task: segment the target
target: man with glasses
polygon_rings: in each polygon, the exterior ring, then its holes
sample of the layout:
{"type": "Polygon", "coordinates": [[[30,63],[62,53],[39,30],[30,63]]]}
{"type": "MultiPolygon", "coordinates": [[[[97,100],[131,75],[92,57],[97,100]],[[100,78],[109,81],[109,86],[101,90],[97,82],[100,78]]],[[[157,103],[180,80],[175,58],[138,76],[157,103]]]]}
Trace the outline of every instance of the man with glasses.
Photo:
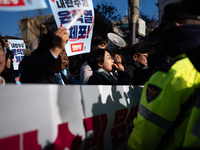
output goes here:
{"type": "Polygon", "coordinates": [[[125,67],[125,72],[129,74],[130,76],[130,85],[142,85],[144,84],[148,74],[146,73],[147,65],[147,61],[148,53],[145,49],[145,51],[143,51],[142,46],[140,43],[135,43],[130,49],[130,56],[132,60],[130,64],[129,65],[125,67]]]}

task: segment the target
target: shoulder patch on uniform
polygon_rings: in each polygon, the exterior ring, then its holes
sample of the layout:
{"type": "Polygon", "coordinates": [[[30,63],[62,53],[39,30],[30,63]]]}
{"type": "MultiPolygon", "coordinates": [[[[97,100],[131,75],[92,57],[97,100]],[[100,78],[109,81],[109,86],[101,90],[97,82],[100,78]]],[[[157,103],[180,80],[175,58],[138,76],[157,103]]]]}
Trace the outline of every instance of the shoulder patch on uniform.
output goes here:
{"type": "Polygon", "coordinates": [[[148,84],[146,92],[146,96],[147,100],[148,103],[152,101],[159,95],[162,90],[162,89],[154,85],[150,84],[148,84]]]}

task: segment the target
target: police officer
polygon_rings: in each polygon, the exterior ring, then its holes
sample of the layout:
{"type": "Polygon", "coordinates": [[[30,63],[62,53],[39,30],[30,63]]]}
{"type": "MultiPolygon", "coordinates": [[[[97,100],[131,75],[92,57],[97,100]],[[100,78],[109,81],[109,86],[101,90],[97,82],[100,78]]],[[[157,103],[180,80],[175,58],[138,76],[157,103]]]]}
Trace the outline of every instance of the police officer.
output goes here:
{"type": "MultiPolygon", "coordinates": [[[[198,117],[192,119],[191,115],[197,110],[194,104],[194,96],[195,91],[200,85],[200,73],[194,66],[191,59],[187,57],[186,53],[200,48],[200,13],[191,11],[185,8],[188,6],[181,3],[173,3],[167,5],[165,8],[161,23],[158,28],[154,30],[154,33],[159,35],[159,44],[161,52],[165,55],[168,55],[173,58],[173,62],[159,66],[159,71],[152,75],[148,82],[146,82],[141,96],[137,118],[133,119],[134,127],[128,141],[128,149],[134,149],[138,150],[142,149],[146,150],[159,149],[168,149],[196,148],[200,148],[200,136],[192,134],[191,130],[193,129],[198,117]],[[194,136],[195,140],[189,137],[194,136]]],[[[192,3],[193,1],[199,4],[198,0],[188,0],[192,3]]]]}

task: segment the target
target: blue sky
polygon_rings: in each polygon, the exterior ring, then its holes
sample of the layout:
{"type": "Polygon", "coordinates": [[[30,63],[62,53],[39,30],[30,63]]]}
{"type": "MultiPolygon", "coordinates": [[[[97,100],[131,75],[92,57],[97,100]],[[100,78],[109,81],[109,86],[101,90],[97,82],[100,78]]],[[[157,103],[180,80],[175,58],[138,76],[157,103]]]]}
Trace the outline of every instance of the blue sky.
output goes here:
{"type": "MultiPolygon", "coordinates": [[[[14,12],[0,11],[0,18],[1,22],[0,29],[0,35],[4,36],[7,35],[11,36],[15,36],[16,33],[20,31],[17,31],[18,25],[18,20],[21,19],[22,19],[22,15],[19,15],[23,12],[17,11],[14,12]]],[[[141,11],[145,14],[149,15],[151,18],[154,14],[158,19],[158,8],[154,5],[159,1],[157,0],[140,0],[140,11],[141,11]]],[[[128,9],[128,0],[93,0],[93,4],[94,6],[97,4],[103,2],[101,1],[111,2],[117,9],[119,14],[121,14],[121,16],[125,16],[128,9]]],[[[48,6],[49,6],[48,0],[44,0],[46,1],[48,6]]],[[[31,11],[30,12],[31,14],[31,11]]]]}

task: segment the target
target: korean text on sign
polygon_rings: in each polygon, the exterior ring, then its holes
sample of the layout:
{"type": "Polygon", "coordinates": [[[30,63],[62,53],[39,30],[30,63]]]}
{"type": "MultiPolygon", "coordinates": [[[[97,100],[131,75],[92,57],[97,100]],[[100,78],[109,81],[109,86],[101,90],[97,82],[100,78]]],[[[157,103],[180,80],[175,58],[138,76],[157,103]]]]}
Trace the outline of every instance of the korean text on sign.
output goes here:
{"type": "Polygon", "coordinates": [[[84,53],[88,53],[90,51],[90,47],[93,29],[94,23],[94,11],[92,1],[86,0],[49,0],[56,22],[58,28],[63,27],[67,28],[68,34],[69,32],[69,40],[65,47],[68,56],[70,56],[84,53]]]}

